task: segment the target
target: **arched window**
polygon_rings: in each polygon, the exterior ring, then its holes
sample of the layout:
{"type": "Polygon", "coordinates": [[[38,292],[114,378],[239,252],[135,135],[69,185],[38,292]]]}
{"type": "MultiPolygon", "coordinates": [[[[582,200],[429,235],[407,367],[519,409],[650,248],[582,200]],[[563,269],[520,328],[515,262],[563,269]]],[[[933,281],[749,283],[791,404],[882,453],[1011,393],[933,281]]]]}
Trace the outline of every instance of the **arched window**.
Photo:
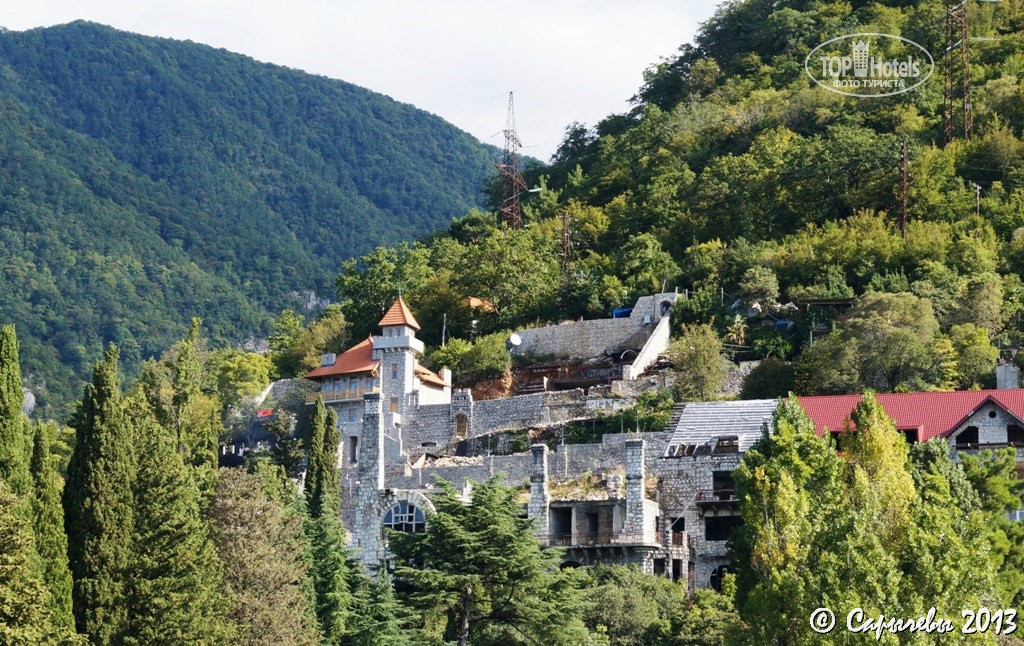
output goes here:
{"type": "Polygon", "coordinates": [[[456,439],[460,441],[465,440],[468,432],[468,419],[465,414],[459,413],[456,417],[456,439]]]}
{"type": "Polygon", "coordinates": [[[721,592],[723,579],[725,575],[729,573],[729,566],[724,564],[714,568],[711,573],[709,583],[712,589],[713,589],[717,592],[721,592]]]}
{"type": "Polygon", "coordinates": [[[382,524],[386,528],[397,531],[410,532],[421,532],[425,530],[425,518],[422,510],[405,501],[401,501],[395,505],[385,513],[382,524]]]}

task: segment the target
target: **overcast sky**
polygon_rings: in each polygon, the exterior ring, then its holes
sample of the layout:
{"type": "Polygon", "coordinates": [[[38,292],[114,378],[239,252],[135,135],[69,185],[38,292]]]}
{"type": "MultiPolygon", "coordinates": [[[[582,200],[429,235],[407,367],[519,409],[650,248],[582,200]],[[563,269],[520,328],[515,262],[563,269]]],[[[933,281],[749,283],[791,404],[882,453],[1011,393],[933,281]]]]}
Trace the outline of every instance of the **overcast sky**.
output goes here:
{"type": "Polygon", "coordinates": [[[642,84],[642,70],[691,40],[700,22],[711,15],[717,0],[496,0],[492,1],[386,0],[347,2],[323,0],[177,0],[161,2],[142,0],[11,0],[0,12],[0,25],[15,31],[85,19],[144,34],[191,40],[245,54],[266,61],[352,82],[437,114],[488,143],[501,146],[509,90],[514,90],[518,129],[525,153],[545,160],[557,149],[566,125],[575,120],[591,125],[606,115],[628,109],[628,100],[642,84]]]}

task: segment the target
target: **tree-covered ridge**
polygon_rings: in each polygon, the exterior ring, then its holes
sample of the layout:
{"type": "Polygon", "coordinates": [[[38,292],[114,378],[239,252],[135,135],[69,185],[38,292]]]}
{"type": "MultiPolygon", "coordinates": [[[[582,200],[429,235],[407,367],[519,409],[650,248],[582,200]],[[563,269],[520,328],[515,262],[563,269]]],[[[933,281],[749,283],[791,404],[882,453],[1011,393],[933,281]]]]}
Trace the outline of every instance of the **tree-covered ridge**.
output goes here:
{"type": "Polygon", "coordinates": [[[310,291],[326,297],[339,262],[374,248],[427,234],[478,204],[483,179],[491,168],[493,152],[442,119],[350,84],[271,65],[194,43],[144,37],[81,21],[52,28],[0,33],[0,255],[0,318],[18,323],[26,353],[24,371],[43,401],[69,401],[81,391],[70,375],[82,378],[107,341],[117,342],[128,367],[159,353],[184,332],[192,315],[202,314],[217,342],[236,341],[267,330],[267,312],[300,305],[300,296],[310,291]]]}
{"type": "MultiPolygon", "coordinates": [[[[438,342],[444,313],[449,336],[459,337],[581,317],[601,317],[665,286],[687,291],[672,313],[677,337],[685,324],[711,324],[722,341],[757,359],[796,360],[796,365],[769,363],[772,383],[749,396],[779,396],[796,387],[800,394],[962,388],[989,385],[999,349],[1018,349],[1024,341],[1024,264],[1018,259],[1024,247],[1024,14],[1019,3],[969,2],[974,137],[944,143],[942,56],[930,80],[914,92],[869,99],[843,96],[816,85],[803,70],[806,56],[830,38],[861,32],[884,32],[915,40],[934,54],[944,52],[945,4],[938,0],[907,2],[773,2],[749,0],[725,3],[678,56],[648,70],[630,113],[609,116],[592,128],[572,123],[550,167],[530,169],[527,181],[543,190],[525,201],[526,228],[515,232],[495,226],[492,214],[471,213],[422,246],[380,250],[344,265],[338,283],[341,306],[358,337],[398,288],[404,288],[429,344],[438,342]],[[460,301],[471,295],[496,305],[493,313],[472,312],[460,301]],[[890,323],[909,313],[922,322],[918,331],[890,323]],[[906,145],[906,224],[902,212],[902,151],[906,145]],[[839,332],[810,354],[803,350],[833,329],[839,332]],[[815,309],[807,303],[823,299],[841,302],[832,310],[815,309]]],[[[465,369],[466,346],[436,358],[465,369]]]]}

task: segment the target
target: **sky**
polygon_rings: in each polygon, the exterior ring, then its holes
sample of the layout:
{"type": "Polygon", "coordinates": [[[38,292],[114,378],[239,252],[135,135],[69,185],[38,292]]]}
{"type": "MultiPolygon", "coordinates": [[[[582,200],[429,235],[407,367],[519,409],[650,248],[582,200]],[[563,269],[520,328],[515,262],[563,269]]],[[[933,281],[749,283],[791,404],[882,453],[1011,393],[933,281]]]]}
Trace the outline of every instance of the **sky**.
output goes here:
{"type": "Polygon", "coordinates": [[[485,142],[502,147],[509,91],[514,91],[517,128],[525,154],[546,160],[555,152],[567,125],[576,120],[591,125],[609,114],[623,112],[642,83],[644,70],[692,40],[700,23],[713,13],[717,0],[419,0],[334,1],[326,0],[181,0],[154,2],[146,0],[13,0],[0,13],[0,25],[16,31],[85,19],[142,34],[195,41],[248,55],[256,59],[351,82],[437,114],[485,142]]]}

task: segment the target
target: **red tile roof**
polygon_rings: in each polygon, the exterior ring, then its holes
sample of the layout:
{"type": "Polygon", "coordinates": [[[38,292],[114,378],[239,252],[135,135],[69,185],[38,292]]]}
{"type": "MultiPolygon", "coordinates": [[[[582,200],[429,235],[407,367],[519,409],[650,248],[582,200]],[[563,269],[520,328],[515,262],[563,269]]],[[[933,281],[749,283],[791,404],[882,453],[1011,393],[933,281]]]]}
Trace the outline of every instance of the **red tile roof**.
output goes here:
{"type": "Polygon", "coordinates": [[[399,297],[384,316],[379,323],[380,327],[398,325],[403,325],[411,327],[415,330],[419,330],[421,328],[400,296],[399,297]]]}
{"type": "MultiPolygon", "coordinates": [[[[933,438],[947,435],[958,427],[971,415],[987,402],[992,401],[1018,418],[1024,420],[1024,389],[876,394],[878,401],[893,420],[898,430],[919,430],[918,440],[924,442],[933,438]]],[[[861,400],[861,395],[842,395],[838,396],[822,396],[798,397],[799,402],[815,425],[816,432],[820,435],[827,431],[842,431],[854,408],[861,400]]]]}
{"type": "Polygon", "coordinates": [[[370,372],[376,370],[380,362],[372,359],[372,339],[368,338],[337,356],[334,364],[329,366],[321,366],[306,374],[305,378],[314,379],[338,375],[370,372]]]}
{"type": "Polygon", "coordinates": [[[417,363],[415,367],[415,371],[416,375],[420,380],[422,382],[441,387],[445,387],[448,386],[440,376],[423,366],[417,363]]]}

